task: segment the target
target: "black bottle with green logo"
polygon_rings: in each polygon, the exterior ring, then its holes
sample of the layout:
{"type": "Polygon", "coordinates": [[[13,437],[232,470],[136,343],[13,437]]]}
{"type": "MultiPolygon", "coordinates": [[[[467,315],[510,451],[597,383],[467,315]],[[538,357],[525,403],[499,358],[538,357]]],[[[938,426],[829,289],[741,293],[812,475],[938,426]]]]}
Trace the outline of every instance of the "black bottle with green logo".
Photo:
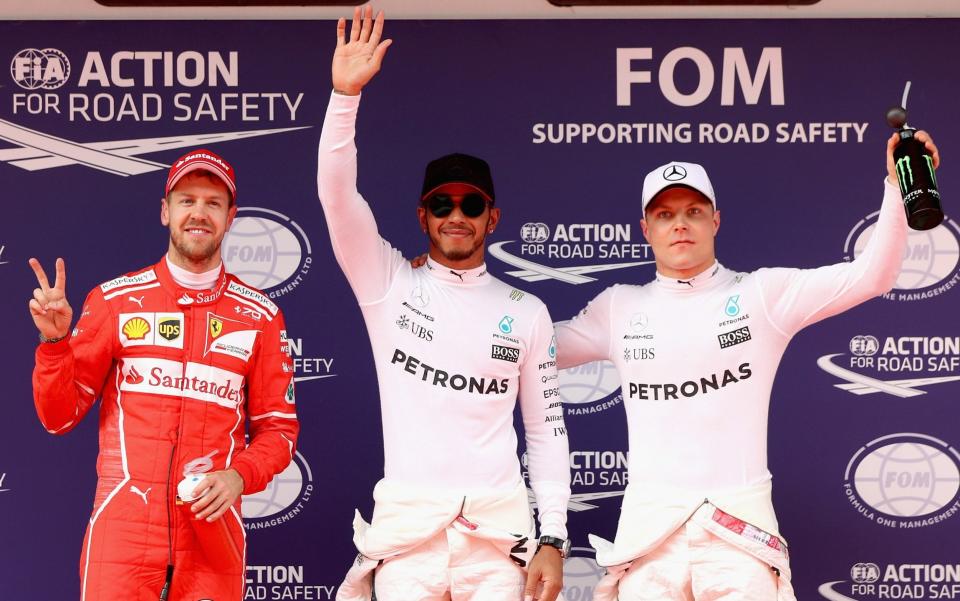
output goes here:
{"type": "Polygon", "coordinates": [[[906,125],[906,110],[901,107],[895,107],[887,112],[887,123],[899,131],[901,140],[894,151],[895,169],[899,183],[909,226],[915,230],[929,230],[940,224],[944,218],[937,186],[932,155],[926,149],[923,143],[915,138],[916,129],[906,125]]]}

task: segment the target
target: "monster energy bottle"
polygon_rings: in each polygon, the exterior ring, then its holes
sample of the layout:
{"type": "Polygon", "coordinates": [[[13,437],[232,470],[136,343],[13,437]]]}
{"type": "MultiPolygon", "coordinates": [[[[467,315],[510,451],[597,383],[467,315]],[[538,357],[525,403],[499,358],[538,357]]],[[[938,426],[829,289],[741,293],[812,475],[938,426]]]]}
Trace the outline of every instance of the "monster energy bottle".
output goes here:
{"type": "Polygon", "coordinates": [[[901,139],[894,151],[895,166],[909,226],[916,230],[926,230],[934,228],[942,222],[944,218],[937,186],[932,155],[926,149],[923,143],[915,138],[916,129],[906,125],[906,110],[901,107],[894,107],[887,112],[887,122],[892,127],[898,129],[901,139]]]}

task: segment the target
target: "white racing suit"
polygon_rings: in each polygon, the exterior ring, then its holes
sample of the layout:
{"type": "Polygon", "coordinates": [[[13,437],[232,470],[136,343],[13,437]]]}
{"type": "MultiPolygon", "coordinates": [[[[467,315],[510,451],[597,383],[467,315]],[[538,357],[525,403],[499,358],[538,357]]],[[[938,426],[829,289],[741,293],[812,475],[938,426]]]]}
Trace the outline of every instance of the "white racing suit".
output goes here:
{"type": "Polygon", "coordinates": [[[652,487],[628,486],[625,496],[615,544],[593,535],[589,538],[597,553],[597,563],[608,570],[595,591],[594,601],[633,601],[663,599],[708,601],[719,599],[795,601],[790,575],[787,546],[779,534],[777,522],[769,502],[770,486],[767,482],[743,490],[720,492],[712,496],[715,502],[689,492],[652,487]]]}
{"type": "MultiPolygon", "coordinates": [[[[367,327],[378,378],[384,441],[384,478],[376,488],[374,516],[369,528],[358,520],[355,539],[361,556],[341,590],[341,599],[364,599],[370,593],[365,578],[376,562],[394,559],[405,554],[446,548],[452,561],[493,563],[471,543],[482,540],[512,555],[534,552],[533,525],[517,453],[518,437],[514,425],[514,408],[520,405],[530,486],[536,497],[541,534],[566,538],[566,510],[570,493],[569,450],[557,380],[553,325],[545,304],[532,295],[515,289],[491,275],[484,265],[457,271],[431,259],[418,270],[382,238],[370,207],[357,190],[357,150],[353,140],[360,97],[332,94],[318,148],[318,190],[329,229],[334,254],[356,296],[367,327]],[[430,541],[445,530],[448,540],[430,541]]],[[[520,579],[515,562],[501,562],[504,579],[520,579]]],[[[450,573],[449,582],[454,599],[466,598],[458,592],[457,574],[450,573]]],[[[383,567],[380,584],[403,572],[383,567]]],[[[397,593],[397,601],[413,601],[417,594],[397,593]]],[[[410,576],[409,587],[423,578],[410,571],[410,576]]],[[[385,587],[380,601],[391,601],[385,587]]],[[[415,568],[430,562],[408,561],[415,568]]]]}
{"type": "MultiPolygon", "coordinates": [[[[615,285],[598,294],[572,321],[556,324],[559,368],[608,359],[618,368],[627,419],[629,447],[629,480],[614,546],[598,549],[598,561],[611,570],[596,601],[616,599],[615,583],[632,562],[654,551],[690,521],[747,552],[742,567],[758,558],[779,571],[779,600],[792,601],[786,554],[774,554],[752,543],[749,536],[736,536],[712,519],[711,506],[750,525],[748,534],[783,545],[770,497],[772,477],[767,467],[767,419],[771,389],[781,357],[793,336],[801,329],[888,291],[897,279],[906,242],[906,220],[898,187],[885,181],[884,199],[872,237],[854,261],[812,269],[770,268],[742,274],[715,264],[692,279],[680,281],[658,274],[656,280],[645,285],[615,285]]],[[[700,532],[683,532],[694,540],[700,532]]]]}
{"type": "Polygon", "coordinates": [[[521,600],[527,566],[536,549],[535,527],[530,511],[526,487],[521,483],[506,497],[502,491],[476,491],[470,496],[457,495],[380,480],[374,491],[375,512],[370,525],[357,512],[354,519],[354,541],[359,553],[337,594],[337,601],[369,601],[372,597],[375,571],[377,598],[382,601],[443,599],[447,590],[453,598],[476,601],[521,600]]]}

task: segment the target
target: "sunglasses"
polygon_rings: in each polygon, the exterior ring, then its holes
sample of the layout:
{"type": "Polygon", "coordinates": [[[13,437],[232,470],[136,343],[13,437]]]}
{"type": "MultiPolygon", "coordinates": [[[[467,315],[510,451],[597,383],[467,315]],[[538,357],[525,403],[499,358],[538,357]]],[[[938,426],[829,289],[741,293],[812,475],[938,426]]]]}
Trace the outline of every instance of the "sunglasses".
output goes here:
{"type": "Polygon", "coordinates": [[[475,218],[481,216],[486,209],[488,204],[488,200],[478,193],[470,193],[465,195],[460,200],[455,200],[451,195],[445,194],[433,194],[424,201],[424,205],[434,217],[441,218],[448,216],[453,210],[458,205],[463,215],[469,218],[475,218]]]}

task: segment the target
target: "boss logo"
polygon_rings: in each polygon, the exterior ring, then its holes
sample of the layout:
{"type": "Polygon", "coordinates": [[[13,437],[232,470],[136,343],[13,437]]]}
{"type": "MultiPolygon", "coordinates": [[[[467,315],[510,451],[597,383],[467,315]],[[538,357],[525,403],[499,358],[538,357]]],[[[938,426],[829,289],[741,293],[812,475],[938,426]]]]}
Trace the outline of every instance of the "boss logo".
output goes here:
{"type": "Polygon", "coordinates": [[[718,335],[718,339],[721,350],[750,340],[751,336],[748,325],[736,330],[718,335]]]}
{"type": "Polygon", "coordinates": [[[520,355],[520,349],[516,348],[497,345],[492,345],[491,358],[510,362],[517,363],[520,355]]]}

